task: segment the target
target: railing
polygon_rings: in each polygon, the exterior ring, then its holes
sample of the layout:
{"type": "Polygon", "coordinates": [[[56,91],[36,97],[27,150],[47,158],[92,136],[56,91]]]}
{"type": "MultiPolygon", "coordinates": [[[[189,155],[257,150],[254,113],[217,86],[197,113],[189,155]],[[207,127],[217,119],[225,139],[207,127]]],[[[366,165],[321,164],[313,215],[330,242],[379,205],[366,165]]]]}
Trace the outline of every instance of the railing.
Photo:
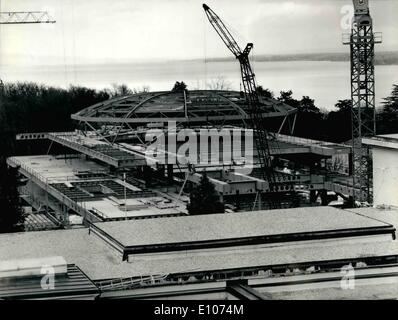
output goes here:
{"type": "Polygon", "coordinates": [[[75,135],[73,133],[59,134],[49,133],[48,135],[50,139],[54,141],[67,146],[78,151],[82,152],[95,157],[117,167],[118,165],[118,160],[114,158],[103,153],[97,151],[85,146],[77,141],[77,139],[74,141],[70,139],[64,138],[62,138],[62,137],[75,135]]]}
{"type": "Polygon", "coordinates": [[[108,217],[108,216],[103,213],[103,212],[99,210],[94,207],[93,206],[90,210],[94,211],[93,212],[104,220],[110,217],[108,217]]]}
{"type": "MultiPolygon", "coordinates": [[[[99,174],[103,174],[106,176],[102,177],[95,177],[80,178],[73,175],[58,177],[53,177],[55,176],[50,177],[46,177],[45,180],[49,183],[60,183],[72,181],[73,182],[78,182],[94,180],[94,181],[99,180],[103,181],[104,180],[108,180],[113,178],[113,176],[108,174],[108,173],[100,171],[96,172],[90,172],[87,174],[94,174],[92,175],[99,174]]],[[[74,174],[78,174],[83,172],[77,172],[74,174]]]]}
{"type": "Polygon", "coordinates": [[[338,146],[346,148],[350,148],[350,146],[335,143],[331,142],[317,140],[287,135],[275,133],[274,135],[278,140],[288,142],[295,144],[312,145],[316,146],[327,147],[338,146]]]}
{"type": "Polygon", "coordinates": [[[102,151],[110,150],[117,151],[127,154],[125,155],[119,155],[116,157],[110,156],[105,153],[86,146],[84,144],[84,138],[80,138],[76,133],[72,132],[62,132],[58,133],[48,133],[48,137],[52,140],[61,144],[67,145],[71,148],[93,156],[115,166],[119,166],[119,161],[131,160],[135,160],[136,153],[129,150],[126,150],[115,145],[111,145],[107,143],[96,144],[98,146],[103,146],[107,148],[102,151]]]}
{"type": "Polygon", "coordinates": [[[97,283],[101,291],[110,290],[115,290],[126,289],[134,287],[138,287],[146,285],[155,284],[163,281],[167,278],[168,274],[162,275],[153,275],[144,277],[136,278],[123,278],[101,281],[97,283]]]}

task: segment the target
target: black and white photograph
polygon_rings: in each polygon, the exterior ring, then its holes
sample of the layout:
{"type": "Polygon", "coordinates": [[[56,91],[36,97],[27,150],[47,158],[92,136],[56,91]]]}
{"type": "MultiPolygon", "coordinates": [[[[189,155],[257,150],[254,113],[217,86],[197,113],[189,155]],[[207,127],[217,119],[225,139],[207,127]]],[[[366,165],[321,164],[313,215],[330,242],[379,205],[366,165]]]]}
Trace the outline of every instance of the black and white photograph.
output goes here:
{"type": "Polygon", "coordinates": [[[277,301],[308,300],[396,300],[398,296],[398,69],[398,0],[0,0],[0,300],[87,300],[141,303],[153,319],[248,318],[251,306],[277,301]]]}

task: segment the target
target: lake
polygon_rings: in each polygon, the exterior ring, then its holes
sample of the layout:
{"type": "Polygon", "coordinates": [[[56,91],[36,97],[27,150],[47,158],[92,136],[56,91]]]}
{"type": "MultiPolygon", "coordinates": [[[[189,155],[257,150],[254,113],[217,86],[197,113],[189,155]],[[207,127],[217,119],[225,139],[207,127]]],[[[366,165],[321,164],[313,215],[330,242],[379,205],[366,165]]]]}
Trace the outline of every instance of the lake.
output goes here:
{"type": "MultiPolygon", "coordinates": [[[[70,84],[77,84],[97,88],[109,87],[113,83],[126,83],[132,88],[141,88],[145,85],[150,87],[151,91],[171,89],[175,81],[183,81],[188,84],[188,89],[204,89],[218,78],[222,77],[232,89],[239,90],[240,84],[240,73],[238,61],[222,62],[184,61],[167,61],[169,62],[108,64],[88,65],[77,65],[29,67],[3,67],[1,77],[6,81],[33,81],[56,86],[66,87],[70,84]]],[[[319,62],[295,61],[281,62],[253,62],[258,84],[270,89],[277,94],[282,90],[292,90],[295,98],[300,99],[303,95],[307,95],[314,99],[317,106],[321,108],[332,109],[337,100],[350,98],[350,66],[348,62],[319,62]]],[[[398,65],[388,66],[376,66],[376,99],[379,103],[383,97],[389,96],[393,83],[398,84],[398,65]]]]}

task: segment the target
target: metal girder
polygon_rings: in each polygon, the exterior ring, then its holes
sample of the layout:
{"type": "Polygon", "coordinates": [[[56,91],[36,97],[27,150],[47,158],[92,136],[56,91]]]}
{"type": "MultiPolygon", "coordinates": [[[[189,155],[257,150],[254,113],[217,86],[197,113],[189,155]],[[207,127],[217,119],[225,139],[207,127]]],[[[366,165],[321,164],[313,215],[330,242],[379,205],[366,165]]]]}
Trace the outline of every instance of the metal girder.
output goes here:
{"type": "Polygon", "coordinates": [[[52,19],[48,13],[49,12],[43,11],[28,11],[26,12],[0,12],[0,24],[22,24],[45,23],[55,23],[56,21],[52,19]]]}

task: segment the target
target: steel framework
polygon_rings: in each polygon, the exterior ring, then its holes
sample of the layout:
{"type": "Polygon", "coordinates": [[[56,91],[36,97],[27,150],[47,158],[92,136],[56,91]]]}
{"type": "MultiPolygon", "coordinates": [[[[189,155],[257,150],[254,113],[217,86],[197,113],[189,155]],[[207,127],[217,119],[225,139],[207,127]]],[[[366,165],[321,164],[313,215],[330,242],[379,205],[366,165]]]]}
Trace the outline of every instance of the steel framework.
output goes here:
{"type": "Polygon", "coordinates": [[[375,43],[381,43],[381,33],[373,33],[373,24],[369,8],[368,0],[353,0],[355,12],[351,32],[349,39],[342,42],[350,46],[351,56],[351,73],[352,125],[352,167],[353,187],[360,192],[354,193],[352,199],[354,206],[356,201],[366,202],[371,203],[373,198],[372,191],[372,161],[369,147],[362,144],[362,137],[374,136],[376,132],[375,109],[375,73],[374,69],[375,43]]]}
{"type": "Polygon", "coordinates": [[[253,128],[256,147],[262,171],[263,177],[265,179],[271,184],[276,181],[272,165],[272,159],[269,144],[269,135],[264,126],[264,121],[261,110],[261,104],[257,92],[257,86],[255,76],[249,60],[249,54],[253,47],[253,43],[248,43],[243,51],[241,49],[218,15],[205,4],[202,5],[209,21],[227,47],[239,61],[240,65],[242,81],[245,95],[253,128]]]}
{"type": "Polygon", "coordinates": [[[43,11],[28,11],[26,12],[0,12],[0,24],[22,24],[45,23],[55,23],[56,21],[52,19],[48,13],[49,12],[43,11]]]}

